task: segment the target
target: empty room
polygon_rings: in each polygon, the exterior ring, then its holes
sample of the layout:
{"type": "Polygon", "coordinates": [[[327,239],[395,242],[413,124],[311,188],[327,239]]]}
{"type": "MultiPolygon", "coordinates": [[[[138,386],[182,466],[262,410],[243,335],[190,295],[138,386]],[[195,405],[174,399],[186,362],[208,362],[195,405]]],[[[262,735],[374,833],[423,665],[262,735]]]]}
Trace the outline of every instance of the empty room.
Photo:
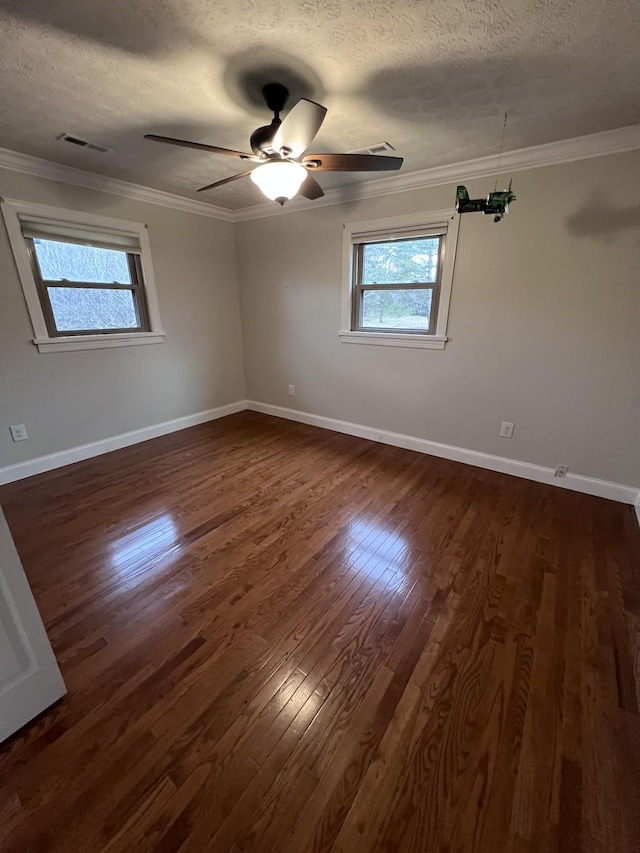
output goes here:
{"type": "Polygon", "coordinates": [[[389,1],[231,0],[0,0],[0,851],[16,853],[639,853],[640,826],[640,6],[632,0],[389,1]]]}

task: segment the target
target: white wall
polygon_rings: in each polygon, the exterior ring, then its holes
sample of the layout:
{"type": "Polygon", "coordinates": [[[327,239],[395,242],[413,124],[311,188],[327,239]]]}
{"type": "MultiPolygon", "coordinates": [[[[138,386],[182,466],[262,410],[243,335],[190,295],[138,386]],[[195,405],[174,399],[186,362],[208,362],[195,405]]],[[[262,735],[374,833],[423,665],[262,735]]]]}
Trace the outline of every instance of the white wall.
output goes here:
{"type": "MultiPolygon", "coordinates": [[[[638,429],[640,425],[639,218],[637,179],[640,156],[635,152],[520,172],[513,177],[518,198],[505,221],[497,225],[479,214],[464,216],[461,227],[449,322],[449,341],[444,351],[351,345],[339,342],[342,223],[453,206],[454,185],[290,213],[237,224],[238,267],[248,398],[549,467],[568,463],[572,472],[639,487],[638,429]],[[517,424],[513,440],[500,439],[497,432],[503,419],[517,424]],[[296,398],[287,396],[288,383],[296,384],[296,398]]],[[[471,196],[487,194],[491,180],[468,182],[471,196]]]]}
{"type": "Polygon", "coordinates": [[[165,343],[155,345],[59,353],[39,353],[31,341],[33,333],[4,227],[0,226],[0,467],[91,442],[244,399],[245,395],[233,224],[127,199],[118,196],[0,170],[0,196],[148,223],[165,343]],[[24,422],[29,434],[28,442],[12,443],[8,426],[24,422]]]}
{"type": "MultiPolygon", "coordinates": [[[[640,157],[636,152],[517,173],[513,184],[519,198],[505,221],[498,225],[477,214],[462,219],[449,326],[450,339],[444,351],[399,349],[345,344],[339,342],[342,223],[452,206],[453,185],[288,213],[235,225],[109,194],[0,170],[0,195],[148,223],[166,341],[160,345],[50,354],[38,353],[4,228],[0,228],[0,467],[248,398],[549,467],[564,462],[575,473],[640,487],[637,435],[640,423],[639,210],[634,188],[640,157]],[[13,444],[7,426],[25,422],[30,440],[13,444]],[[513,440],[500,439],[497,434],[502,419],[517,423],[513,440]],[[296,384],[297,397],[287,396],[288,383],[296,384]]],[[[491,181],[469,182],[471,193],[485,194],[491,181]]]]}

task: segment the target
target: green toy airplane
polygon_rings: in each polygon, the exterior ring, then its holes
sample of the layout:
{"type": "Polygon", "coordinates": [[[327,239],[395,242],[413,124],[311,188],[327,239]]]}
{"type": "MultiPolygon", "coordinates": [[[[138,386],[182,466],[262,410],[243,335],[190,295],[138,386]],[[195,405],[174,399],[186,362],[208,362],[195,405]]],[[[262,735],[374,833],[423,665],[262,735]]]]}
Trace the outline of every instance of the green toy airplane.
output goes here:
{"type": "Polygon", "coordinates": [[[491,192],[486,199],[470,199],[466,187],[462,185],[457,186],[456,195],[456,210],[459,214],[473,212],[482,212],[486,215],[493,215],[495,222],[500,222],[504,216],[508,211],[509,204],[516,200],[516,196],[511,189],[512,180],[510,182],[508,190],[491,192]]]}

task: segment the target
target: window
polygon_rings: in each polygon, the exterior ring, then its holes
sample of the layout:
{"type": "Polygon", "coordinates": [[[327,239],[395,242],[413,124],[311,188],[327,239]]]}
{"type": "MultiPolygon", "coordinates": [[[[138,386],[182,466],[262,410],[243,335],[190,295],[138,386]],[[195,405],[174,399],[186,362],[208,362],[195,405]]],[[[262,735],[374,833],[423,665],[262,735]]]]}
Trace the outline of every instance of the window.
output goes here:
{"type": "Polygon", "coordinates": [[[435,333],[435,320],[440,287],[440,257],[444,234],[410,237],[397,237],[375,242],[359,242],[354,245],[354,284],[352,329],[362,331],[380,331],[431,334],[435,333]]]}
{"type": "Polygon", "coordinates": [[[1,205],[35,334],[34,342],[41,351],[99,348],[159,342],[163,339],[153,281],[148,237],[145,225],[20,202],[6,201],[1,205]]]}
{"type": "Polygon", "coordinates": [[[343,329],[339,336],[345,343],[361,343],[424,348],[444,348],[453,271],[458,222],[448,210],[427,215],[345,225],[345,262],[343,296],[343,329]]]}
{"type": "Polygon", "coordinates": [[[32,236],[22,228],[30,252],[34,274],[47,327],[50,337],[65,335],[82,335],[136,330],[149,331],[141,265],[138,254],[127,251],[32,236]]]}

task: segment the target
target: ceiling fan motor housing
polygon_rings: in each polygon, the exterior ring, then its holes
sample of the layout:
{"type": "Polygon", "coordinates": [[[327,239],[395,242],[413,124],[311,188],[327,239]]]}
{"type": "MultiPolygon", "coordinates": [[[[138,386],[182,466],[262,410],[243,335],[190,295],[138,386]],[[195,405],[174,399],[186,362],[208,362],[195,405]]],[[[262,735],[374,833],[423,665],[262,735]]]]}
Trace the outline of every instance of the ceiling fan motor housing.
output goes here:
{"type": "Polygon", "coordinates": [[[273,118],[271,124],[257,128],[251,135],[250,140],[250,144],[253,152],[259,156],[268,156],[274,153],[271,143],[281,123],[280,118],[273,118]]]}

